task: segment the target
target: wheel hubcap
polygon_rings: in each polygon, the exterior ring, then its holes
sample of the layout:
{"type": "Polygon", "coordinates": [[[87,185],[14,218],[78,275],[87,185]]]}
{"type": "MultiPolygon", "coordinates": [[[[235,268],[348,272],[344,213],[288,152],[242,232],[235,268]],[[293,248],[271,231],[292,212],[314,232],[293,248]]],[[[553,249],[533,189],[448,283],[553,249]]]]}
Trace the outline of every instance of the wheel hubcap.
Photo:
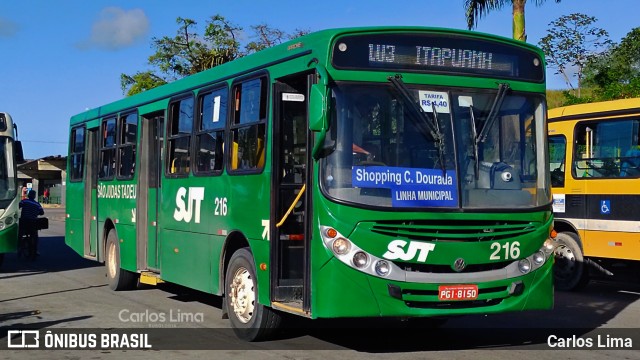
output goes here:
{"type": "Polygon", "coordinates": [[[230,285],[230,303],[238,319],[243,323],[248,323],[252,318],[255,306],[255,292],[253,280],[249,272],[246,268],[242,267],[237,269],[230,285]]]}
{"type": "Polygon", "coordinates": [[[114,244],[110,242],[108,251],[107,268],[108,274],[110,278],[115,278],[116,274],[116,248],[114,244]]]}
{"type": "Polygon", "coordinates": [[[561,245],[556,248],[555,253],[556,262],[555,265],[555,271],[558,276],[562,278],[569,278],[574,271],[577,265],[577,260],[575,255],[571,249],[565,245],[561,245]]]}

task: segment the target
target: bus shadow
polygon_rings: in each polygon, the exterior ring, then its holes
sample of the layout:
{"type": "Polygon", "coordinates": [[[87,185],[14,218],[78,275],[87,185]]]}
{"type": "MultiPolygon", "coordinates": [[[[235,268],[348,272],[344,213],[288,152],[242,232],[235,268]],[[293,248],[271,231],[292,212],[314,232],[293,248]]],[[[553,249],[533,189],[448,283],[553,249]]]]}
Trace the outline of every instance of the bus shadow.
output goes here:
{"type": "MultiPolygon", "coordinates": [[[[222,310],[222,297],[213,295],[171,283],[158,284],[158,288],[163,291],[173,294],[167,298],[181,302],[196,302],[208,305],[216,308],[222,310]]],[[[153,287],[144,287],[144,289],[153,289],[153,287]]]]}
{"type": "Polygon", "coordinates": [[[45,273],[55,272],[102,266],[100,263],[83,258],[65,244],[63,236],[41,236],[39,238],[38,252],[41,254],[33,261],[22,257],[19,257],[17,253],[11,253],[5,254],[3,265],[0,268],[0,279],[33,275],[45,273]]]}
{"type": "MultiPolygon", "coordinates": [[[[9,330],[40,330],[60,324],[65,324],[92,318],[92,316],[86,315],[84,316],[78,316],[57,320],[34,322],[30,322],[26,324],[18,323],[7,326],[0,326],[0,339],[6,338],[9,330]]],[[[9,314],[0,314],[0,322],[8,320],[12,320],[26,317],[33,316],[36,311],[31,312],[24,312],[9,314]],[[23,313],[29,313],[23,316],[23,313]]]]}
{"type": "MultiPolygon", "coordinates": [[[[548,342],[558,338],[587,337],[596,337],[592,334],[623,334],[620,336],[640,336],[640,330],[615,328],[599,329],[602,325],[607,324],[627,307],[640,299],[640,285],[631,284],[595,283],[580,293],[556,292],[554,309],[549,311],[534,311],[487,315],[474,315],[452,318],[443,326],[439,328],[404,326],[399,321],[366,319],[315,320],[302,327],[308,330],[306,335],[341,347],[364,352],[380,353],[491,348],[526,349],[550,349],[548,342]]],[[[297,335],[295,329],[285,329],[281,334],[290,341],[295,340],[297,335]]],[[[628,324],[624,327],[636,326],[628,324]]]]}
{"type": "MultiPolygon", "coordinates": [[[[376,319],[320,319],[312,320],[285,314],[284,326],[271,340],[257,343],[262,349],[349,349],[361,352],[386,353],[494,348],[499,349],[552,349],[548,344],[551,338],[594,337],[596,333],[605,334],[601,328],[629,306],[640,299],[640,285],[594,282],[581,292],[555,292],[555,309],[547,311],[533,311],[486,315],[470,315],[451,318],[441,327],[430,327],[429,322],[408,322],[390,318],[376,319]]],[[[182,302],[199,302],[222,310],[222,298],[173,284],[163,284],[158,288],[170,294],[169,298],[182,302]]],[[[615,334],[636,331],[632,336],[640,336],[640,329],[619,329],[626,326],[605,329],[615,334]]]]}

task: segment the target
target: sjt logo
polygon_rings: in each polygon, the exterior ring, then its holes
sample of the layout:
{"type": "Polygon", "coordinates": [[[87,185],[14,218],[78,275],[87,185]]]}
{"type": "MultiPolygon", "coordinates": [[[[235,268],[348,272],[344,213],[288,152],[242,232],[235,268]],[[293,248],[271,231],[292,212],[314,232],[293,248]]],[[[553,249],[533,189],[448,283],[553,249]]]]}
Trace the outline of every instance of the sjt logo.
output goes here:
{"type": "Polygon", "coordinates": [[[204,198],[205,187],[189,187],[188,190],[182,186],[178,191],[176,197],[176,208],[174,212],[174,219],[177,221],[191,222],[195,207],[195,223],[200,223],[200,215],[201,203],[204,198]],[[185,203],[185,198],[188,192],[188,198],[185,203]]]}
{"type": "Polygon", "coordinates": [[[406,241],[397,239],[390,242],[388,246],[388,251],[383,254],[383,257],[390,260],[396,260],[398,259],[406,261],[413,260],[418,255],[417,261],[422,263],[426,262],[429,252],[435,249],[435,244],[423,242],[416,242],[412,241],[408,243],[409,245],[406,251],[404,249],[407,244],[406,241]]]}

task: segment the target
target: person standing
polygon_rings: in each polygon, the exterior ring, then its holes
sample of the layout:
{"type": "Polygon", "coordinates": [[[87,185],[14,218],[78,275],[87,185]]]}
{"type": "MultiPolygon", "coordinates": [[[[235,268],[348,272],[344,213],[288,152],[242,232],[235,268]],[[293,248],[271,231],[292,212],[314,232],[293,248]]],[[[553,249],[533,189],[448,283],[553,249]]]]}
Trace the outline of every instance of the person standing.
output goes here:
{"type": "Polygon", "coordinates": [[[20,238],[24,235],[29,235],[29,240],[28,247],[31,260],[34,260],[37,255],[38,241],[38,233],[37,220],[39,215],[44,215],[44,211],[41,205],[35,199],[37,191],[29,190],[27,199],[21,200],[19,204],[21,211],[19,224],[20,238]]]}
{"type": "Polygon", "coordinates": [[[49,204],[49,201],[50,191],[48,187],[45,189],[43,193],[43,203],[45,204],[49,204]]]}

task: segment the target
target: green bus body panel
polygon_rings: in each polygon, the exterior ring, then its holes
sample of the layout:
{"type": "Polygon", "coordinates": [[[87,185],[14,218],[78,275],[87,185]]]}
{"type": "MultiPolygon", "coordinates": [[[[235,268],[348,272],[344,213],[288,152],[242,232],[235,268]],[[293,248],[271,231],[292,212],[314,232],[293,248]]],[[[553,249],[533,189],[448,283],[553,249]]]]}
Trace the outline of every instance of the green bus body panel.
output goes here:
{"type": "MultiPolygon", "coordinates": [[[[157,230],[157,226],[154,226],[150,220],[148,225],[147,223],[147,228],[149,240],[147,246],[148,246],[147,257],[147,263],[150,268],[156,269],[160,268],[160,261],[157,255],[161,248],[158,246],[158,242],[152,240],[157,230]]],[[[151,200],[149,203],[148,213],[150,216],[157,213],[157,203],[151,200]]],[[[153,188],[148,190],[148,195],[149,199],[156,199],[158,195],[157,189],[153,188]]],[[[137,226],[144,226],[144,224],[140,224],[137,226]]],[[[154,219],[154,221],[158,219],[154,219]]]]}
{"type": "MultiPolygon", "coordinates": [[[[165,179],[163,183],[161,205],[159,213],[159,242],[161,246],[161,263],[162,277],[169,281],[173,281],[208,292],[219,292],[218,286],[219,268],[218,264],[226,237],[213,234],[230,234],[238,231],[251,243],[258,241],[262,242],[263,220],[269,220],[270,200],[270,174],[249,176],[225,176],[174,178],[165,179]],[[180,208],[177,204],[177,198],[181,187],[186,190],[183,200],[188,205],[189,193],[197,188],[202,188],[204,192],[204,200],[200,202],[199,209],[200,219],[196,217],[196,210],[188,208],[193,211],[188,223],[185,219],[178,221],[174,217],[180,208]],[[224,216],[220,203],[220,199],[226,199],[228,211],[224,216]]],[[[257,274],[259,281],[268,281],[268,275],[263,280],[261,274],[257,274]]],[[[267,262],[269,256],[262,256],[267,262]]]]}
{"type": "Polygon", "coordinates": [[[84,192],[85,182],[72,182],[67,179],[66,198],[66,212],[68,216],[65,221],[65,240],[66,244],[79,254],[84,256],[84,211],[84,192]]]}
{"type": "Polygon", "coordinates": [[[106,239],[107,235],[104,231],[105,225],[109,222],[114,226],[120,245],[120,254],[121,267],[126,270],[135,272],[137,270],[136,265],[136,230],[135,215],[137,191],[135,179],[128,180],[118,180],[98,181],[97,197],[98,209],[98,239],[106,239]]]}
{"type": "Polygon", "coordinates": [[[18,240],[18,225],[14,223],[8,227],[0,231],[0,254],[5,253],[17,252],[18,240]]]}
{"type": "MultiPolygon", "coordinates": [[[[551,222],[543,219],[535,219],[530,222],[536,225],[536,230],[524,235],[515,235],[507,239],[491,241],[472,241],[434,242],[436,248],[428,253],[428,264],[433,265],[452,265],[457,258],[463,253],[466,265],[484,264],[492,262],[505,261],[502,247],[504,243],[518,242],[521,255],[526,253],[525,257],[539,250],[541,245],[539,239],[545,239],[548,233],[551,222]],[[489,246],[494,243],[500,243],[500,260],[489,260],[495,249],[489,246]]],[[[392,237],[379,234],[371,230],[373,222],[360,222],[348,237],[358,246],[369,253],[381,257],[387,250],[388,244],[392,237]]],[[[464,228],[465,221],[472,220],[491,220],[500,221],[507,217],[503,214],[471,214],[471,216],[456,214],[457,216],[450,214],[439,214],[431,216],[433,220],[443,221],[456,220],[458,228],[464,228]]],[[[525,214],[514,214],[509,216],[509,220],[527,221],[536,217],[542,218],[542,213],[533,214],[527,213],[525,214]]],[[[405,215],[405,219],[410,219],[411,215],[405,215]]],[[[394,220],[391,216],[384,220],[394,220]]],[[[415,219],[429,219],[424,217],[420,218],[416,217],[415,219]]],[[[338,222],[333,226],[338,229],[338,222]]]]}
{"type": "Polygon", "coordinates": [[[220,248],[214,245],[214,239],[219,237],[212,236],[208,234],[192,233],[181,231],[169,230],[165,230],[161,233],[160,240],[162,243],[162,250],[160,256],[163,271],[162,276],[164,280],[180,284],[203,291],[212,292],[211,275],[211,263],[214,258],[213,247],[220,248]]]}
{"type": "MultiPolygon", "coordinates": [[[[243,237],[249,245],[255,260],[259,303],[270,306],[270,273],[275,267],[270,261],[271,244],[268,237],[271,203],[274,99],[272,89],[276,79],[292,74],[312,71],[314,61],[326,68],[331,78],[337,81],[365,81],[386,83],[389,75],[402,72],[404,82],[475,88],[495,88],[497,79],[433,74],[406,73],[399,71],[366,71],[336,70],[330,64],[331,45],[337,36],[380,31],[429,31],[446,35],[457,34],[519,46],[535,52],[544,62],[544,54],[536,47],[501,37],[459,30],[412,27],[337,29],[320,31],[233,61],[174,82],[73,116],[70,121],[72,127],[85,123],[88,127],[98,127],[103,117],[135,109],[140,116],[167,110],[171,98],[189,93],[197,95],[202,89],[225,82],[229,85],[238,77],[265,69],[270,79],[265,163],[261,174],[230,175],[225,168],[222,175],[173,177],[162,174],[160,190],[148,189],[149,219],[153,219],[157,210],[157,227],[135,223],[136,195],[125,197],[98,197],[98,240],[104,239],[105,224],[114,224],[121,247],[122,268],[133,272],[147,269],[137,269],[136,226],[147,226],[150,238],[157,231],[157,246],[150,240],[146,257],[149,267],[159,270],[162,279],[213,294],[221,294],[223,250],[228,240],[243,237]],[[203,201],[189,201],[189,195],[203,192],[203,201]],[[219,206],[221,199],[225,201],[227,210],[224,214],[219,206]],[[157,198],[158,210],[152,200],[157,198]]],[[[500,294],[503,299],[499,304],[473,308],[445,309],[408,307],[406,301],[437,302],[438,284],[399,282],[376,277],[356,270],[339,261],[323,244],[319,231],[319,225],[332,226],[356,245],[374,256],[381,257],[393,237],[373,233],[371,229],[376,220],[454,220],[464,227],[465,221],[488,220],[530,221],[534,230],[504,240],[472,242],[440,242],[428,256],[429,264],[450,265],[462,253],[467,264],[486,264],[493,251],[490,243],[520,242],[520,259],[535,253],[547,238],[552,218],[551,211],[507,213],[424,211],[375,211],[351,207],[328,200],[317,187],[318,162],[309,167],[314,185],[311,190],[313,211],[310,217],[312,233],[310,242],[311,316],[315,318],[371,316],[420,316],[486,313],[531,309],[550,309],[553,303],[552,260],[527,275],[477,284],[480,290],[508,286],[521,280],[525,290],[519,295],[500,294]],[[409,291],[400,300],[389,295],[389,284],[409,291]]],[[[85,183],[67,181],[67,200],[66,243],[82,256],[84,249],[84,192],[85,183]]],[[[99,181],[99,190],[108,192],[134,186],[140,174],[129,180],[99,181]]],[[[512,90],[544,94],[545,84],[521,82],[509,79],[512,90]]]]}
{"type": "MultiPolygon", "coordinates": [[[[552,309],[553,304],[552,261],[548,261],[539,269],[521,277],[482,283],[478,285],[479,290],[501,287],[505,288],[517,281],[522,281],[525,290],[521,295],[509,296],[506,291],[497,295],[491,294],[492,298],[501,297],[505,298],[497,305],[459,308],[437,308],[438,300],[438,284],[425,284],[398,282],[372,277],[356,271],[334,258],[314,272],[312,306],[314,318],[400,316],[432,316],[497,313],[512,311],[552,309]],[[430,295],[403,295],[402,300],[389,296],[389,285],[396,285],[402,290],[407,290],[417,293],[430,293],[430,295]],[[434,308],[409,307],[405,302],[414,300],[433,304],[434,308]]],[[[481,294],[478,299],[487,298],[481,294]]]]}
{"type": "MultiPolygon", "coordinates": [[[[538,251],[547,237],[554,218],[550,211],[511,213],[501,213],[393,212],[383,213],[340,205],[323,197],[316,188],[314,209],[317,221],[312,244],[312,306],[314,318],[323,318],[361,316],[431,316],[478,313],[493,313],[537,309],[549,309],[553,307],[552,258],[540,268],[520,277],[477,283],[479,290],[501,287],[505,288],[504,292],[496,296],[504,298],[498,305],[471,307],[457,309],[437,308],[439,284],[428,284],[394,281],[369,275],[358,271],[337,260],[322,242],[318,225],[331,226],[354,243],[358,247],[382,259],[388,245],[397,237],[383,235],[370,231],[372,223],[378,220],[390,221],[397,220],[431,220],[442,221],[455,220],[460,228],[464,228],[466,222],[485,220],[530,222],[532,230],[525,234],[494,241],[468,241],[435,242],[435,248],[428,255],[428,265],[452,265],[456,259],[462,256],[468,265],[491,263],[489,259],[495,248],[491,248],[491,243],[498,243],[502,252],[503,244],[517,241],[520,245],[519,258],[524,258],[538,251]],[[525,291],[519,295],[512,296],[507,293],[508,286],[522,280],[525,291]],[[400,300],[389,295],[389,285],[394,285],[409,292],[400,300]],[[435,308],[410,308],[405,301],[431,302],[435,308]],[[409,295],[428,292],[432,295],[409,295]]],[[[483,300],[482,293],[478,299],[483,300]]],[[[495,299],[496,294],[490,296],[495,299]]]]}
{"type": "Polygon", "coordinates": [[[258,279],[257,283],[258,285],[258,301],[262,304],[268,305],[271,303],[269,290],[270,282],[270,275],[269,277],[271,267],[267,266],[265,270],[260,269],[260,264],[269,264],[270,255],[270,245],[269,241],[259,239],[261,240],[250,240],[250,247],[253,254],[256,267],[255,272],[258,279]],[[264,289],[266,290],[259,290],[264,289]]]}

